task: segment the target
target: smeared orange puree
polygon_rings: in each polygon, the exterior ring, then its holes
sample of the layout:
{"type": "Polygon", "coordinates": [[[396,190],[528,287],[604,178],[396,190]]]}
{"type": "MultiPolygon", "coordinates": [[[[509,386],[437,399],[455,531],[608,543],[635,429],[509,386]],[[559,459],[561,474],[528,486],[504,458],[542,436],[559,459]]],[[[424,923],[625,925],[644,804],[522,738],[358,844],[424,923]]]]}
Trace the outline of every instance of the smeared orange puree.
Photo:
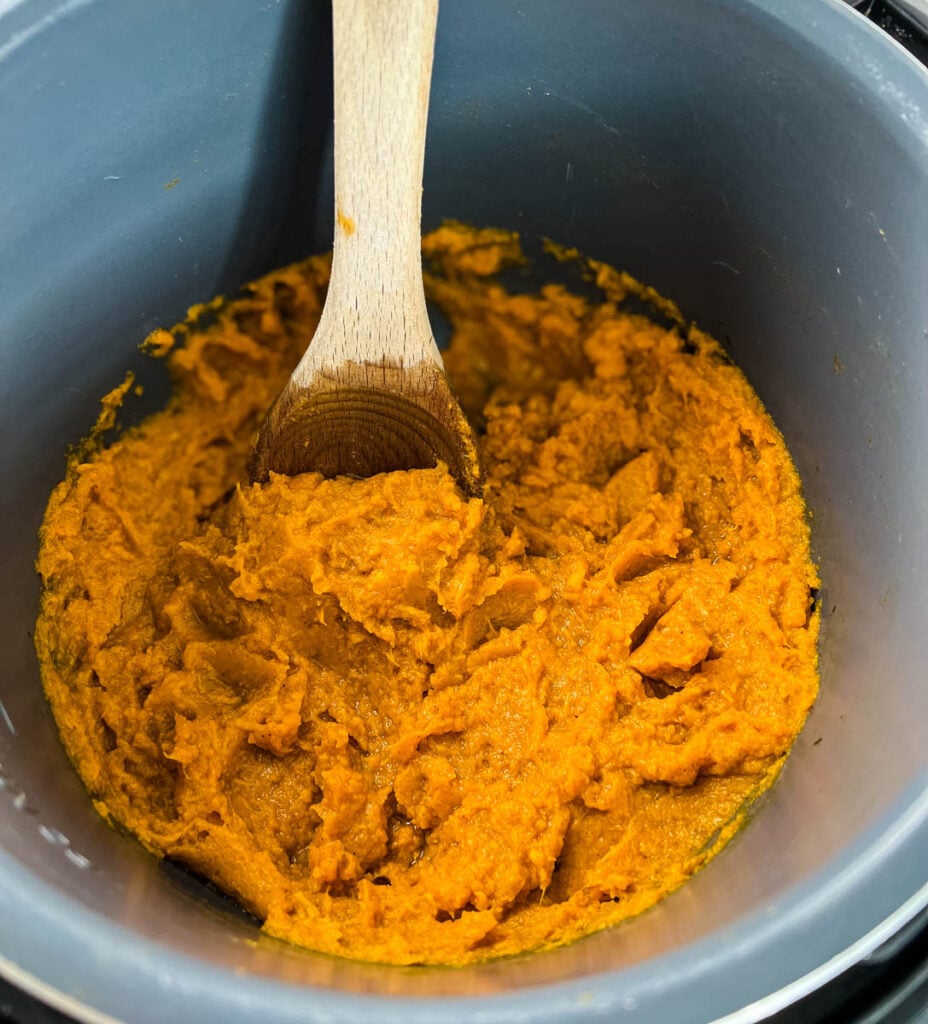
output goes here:
{"type": "Polygon", "coordinates": [[[135,833],[150,851],[182,861],[237,897],[275,935],[314,949],[378,962],[458,964],[566,941],[638,914],[681,884],[731,838],[748,803],[773,781],[816,696],[816,619],[809,591],[816,583],[798,477],[781,438],[753,391],[716,342],[694,328],[664,326],[622,310],[631,280],[598,263],[590,266],[603,295],[593,302],[551,284],[536,295],[509,295],[491,274],[519,256],[515,235],[448,226],[425,238],[428,290],[454,327],[446,365],[481,436],[484,498],[465,500],[443,467],[358,480],[274,476],[265,486],[246,483],[252,435],[313,334],[325,289],[329,262],[322,255],[271,274],[172,333],[157,331],[148,347],[168,358],[176,389],[169,406],[103,449],[80,449],[48,504],[38,564],[45,590],[35,637],[46,689],[65,745],[101,814],[135,833]]]}

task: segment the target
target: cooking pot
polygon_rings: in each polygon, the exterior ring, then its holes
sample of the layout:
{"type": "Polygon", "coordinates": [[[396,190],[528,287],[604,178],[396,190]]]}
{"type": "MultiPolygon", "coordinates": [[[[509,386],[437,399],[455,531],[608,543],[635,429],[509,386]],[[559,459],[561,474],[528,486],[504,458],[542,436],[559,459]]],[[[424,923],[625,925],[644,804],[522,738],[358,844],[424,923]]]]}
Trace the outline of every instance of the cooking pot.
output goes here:
{"type": "Polygon", "coordinates": [[[469,0],[446,0],[440,15],[424,189],[425,228],[451,217],[569,243],[654,285],[730,348],[786,436],[805,484],[822,578],[821,696],[782,776],[746,830],[702,873],[652,911],[629,923],[558,950],[458,970],[389,968],[312,955],[260,936],[256,922],[181,869],[159,863],[98,819],[61,749],[40,686],[31,638],[37,600],[36,533],[49,491],[64,471],[64,451],[94,422],[98,398],[133,367],[147,390],[134,416],[165,401],[163,369],[134,351],[149,329],[177,320],[188,304],[231,289],[268,268],[330,245],[331,222],[329,22],[325,3],[308,0],[0,0],[0,558],[0,974],[83,1020],[241,1022],[618,1020],[672,1022],[759,1021],[867,955],[928,903],[928,691],[922,645],[928,638],[928,75],[904,51],[838,0],[469,0]]]}

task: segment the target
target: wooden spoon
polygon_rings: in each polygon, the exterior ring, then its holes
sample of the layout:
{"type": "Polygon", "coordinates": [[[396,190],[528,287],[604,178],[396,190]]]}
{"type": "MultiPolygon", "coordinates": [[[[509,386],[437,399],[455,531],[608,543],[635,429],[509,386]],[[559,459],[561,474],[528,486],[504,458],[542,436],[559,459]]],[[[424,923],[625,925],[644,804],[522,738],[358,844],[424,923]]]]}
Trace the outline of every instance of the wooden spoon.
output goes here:
{"type": "Polygon", "coordinates": [[[438,0],[333,0],[335,140],[334,153],[336,220],[331,278],[321,319],[311,344],[267,416],[256,439],[250,470],[252,481],[265,481],[270,471],[291,475],[307,472],[364,477],[392,470],[432,467],[443,461],[467,495],[479,493],[480,471],[473,434],[448,383],[427,315],[421,272],[421,194],[426,123],[438,0]]]}

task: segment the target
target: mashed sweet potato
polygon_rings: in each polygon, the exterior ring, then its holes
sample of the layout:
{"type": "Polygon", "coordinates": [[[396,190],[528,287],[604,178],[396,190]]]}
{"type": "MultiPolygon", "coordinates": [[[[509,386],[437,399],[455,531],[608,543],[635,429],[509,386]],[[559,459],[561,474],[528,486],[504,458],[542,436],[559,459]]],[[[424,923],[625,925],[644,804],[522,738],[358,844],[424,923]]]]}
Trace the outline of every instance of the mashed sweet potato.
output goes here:
{"type": "MultiPolygon", "coordinates": [[[[448,369],[481,436],[484,498],[465,500],[443,467],[360,480],[274,477],[265,485],[248,485],[245,470],[254,431],[313,333],[327,282],[328,260],[320,256],[266,276],[233,301],[198,310],[175,333],[155,332],[148,347],[169,359],[176,389],[169,406],[103,449],[82,449],[48,502],[38,563],[45,590],[35,637],[45,685],[66,748],[101,814],[135,834],[153,852],[183,861],[237,897],[275,935],[317,950],[379,962],[457,964],[562,942],[636,915],[682,883],[732,836],[748,804],[777,774],[817,692],[815,578],[799,482],[783,441],[746,381],[715,342],[695,329],[662,326],[621,309],[626,293],[644,291],[608,267],[590,264],[603,296],[597,303],[550,285],[537,295],[509,294],[489,275],[519,256],[514,235],[449,226],[425,239],[429,291],[454,326],[448,369]]],[[[125,387],[106,398],[109,420],[125,387]]]]}

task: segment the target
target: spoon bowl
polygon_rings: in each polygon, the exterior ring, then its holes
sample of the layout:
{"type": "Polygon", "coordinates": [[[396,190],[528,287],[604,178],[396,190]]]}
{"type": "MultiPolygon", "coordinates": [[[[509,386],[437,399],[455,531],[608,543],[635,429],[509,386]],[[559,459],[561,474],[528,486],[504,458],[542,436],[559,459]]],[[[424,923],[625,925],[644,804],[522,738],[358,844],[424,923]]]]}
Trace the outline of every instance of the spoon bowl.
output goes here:
{"type": "Polygon", "coordinates": [[[442,368],[425,359],[411,368],[396,365],[344,362],[330,375],[319,373],[307,387],[292,377],[270,412],[256,443],[251,469],[252,480],[265,481],[271,471],[292,476],[312,469],[327,477],[342,475],[365,478],[384,472],[429,467],[442,461],[467,494],[479,494],[479,463],[472,433],[442,368]]]}

